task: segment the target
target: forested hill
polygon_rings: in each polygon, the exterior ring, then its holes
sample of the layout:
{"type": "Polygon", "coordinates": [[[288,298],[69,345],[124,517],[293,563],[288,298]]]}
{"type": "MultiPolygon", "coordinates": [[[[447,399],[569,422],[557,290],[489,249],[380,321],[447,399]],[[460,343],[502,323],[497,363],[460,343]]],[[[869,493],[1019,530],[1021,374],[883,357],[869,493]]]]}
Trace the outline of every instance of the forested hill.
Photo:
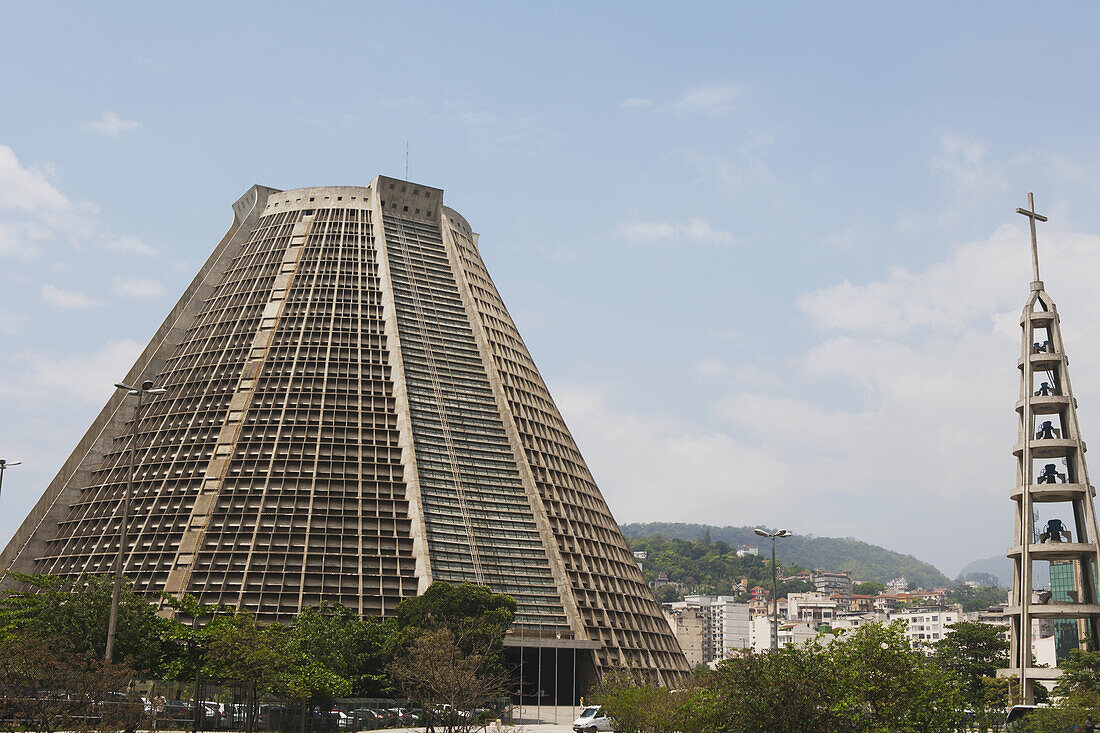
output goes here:
{"type": "MultiPolygon", "coordinates": [[[[912,587],[949,587],[952,583],[937,568],[912,556],[895,552],[851,538],[830,538],[796,534],[792,537],[778,540],[776,546],[777,559],[782,563],[795,564],[808,569],[817,568],[836,571],[851,570],[855,580],[884,583],[893,578],[904,576],[912,587]]],[[[770,541],[755,535],[751,527],[721,527],[697,524],[655,522],[626,524],[620,527],[627,539],[660,535],[667,539],[698,540],[709,530],[711,542],[724,542],[734,547],[741,545],[754,545],[760,548],[762,558],[771,552],[770,541]]]]}

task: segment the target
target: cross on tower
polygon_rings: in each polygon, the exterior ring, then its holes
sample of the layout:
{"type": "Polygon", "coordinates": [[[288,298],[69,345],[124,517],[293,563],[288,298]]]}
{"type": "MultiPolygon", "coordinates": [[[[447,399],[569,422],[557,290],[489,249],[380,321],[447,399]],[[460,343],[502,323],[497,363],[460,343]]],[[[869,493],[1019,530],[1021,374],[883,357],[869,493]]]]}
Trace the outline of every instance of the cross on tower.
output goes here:
{"type": "Polygon", "coordinates": [[[1028,209],[1017,208],[1016,212],[1029,218],[1030,222],[1031,244],[1034,281],[1040,281],[1039,272],[1037,246],[1036,221],[1044,222],[1048,221],[1047,217],[1035,213],[1035,209],[1033,193],[1028,192],[1028,209]]]}

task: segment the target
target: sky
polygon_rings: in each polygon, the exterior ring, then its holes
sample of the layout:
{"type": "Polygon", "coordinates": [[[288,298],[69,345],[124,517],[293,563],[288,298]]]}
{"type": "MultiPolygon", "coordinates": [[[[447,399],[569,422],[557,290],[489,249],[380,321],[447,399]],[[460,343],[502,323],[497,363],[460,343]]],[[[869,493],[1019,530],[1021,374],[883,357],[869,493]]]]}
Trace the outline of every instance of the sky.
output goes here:
{"type": "Polygon", "coordinates": [[[1084,438],[1100,434],[1100,300],[1093,297],[1100,268],[1100,87],[1097,83],[1099,5],[1063,3],[1036,10],[1022,3],[93,3],[0,3],[0,277],[0,458],[24,462],[4,473],[0,507],[0,542],[5,544],[231,222],[230,205],[254,183],[280,188],[364,184],[383,173],[431,185],[480,232],[481,253],[617,520],[782,526],[804,535],[851,536],[929,560],[952,577],[970,560],[1003,554],[1012,541],[1019,318],[1031,277],[1027,221],[1013,212],[1032,190],[1049,223],[1040,225],[1041,274],[1060,311],[1084,438]]]}

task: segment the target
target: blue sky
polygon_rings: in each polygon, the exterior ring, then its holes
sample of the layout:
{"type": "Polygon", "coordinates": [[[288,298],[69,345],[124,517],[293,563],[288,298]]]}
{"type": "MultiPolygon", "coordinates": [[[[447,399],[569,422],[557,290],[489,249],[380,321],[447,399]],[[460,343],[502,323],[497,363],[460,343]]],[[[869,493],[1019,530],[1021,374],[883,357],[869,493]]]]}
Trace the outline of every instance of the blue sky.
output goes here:
{"type": "Polygon", "coordinates": [[[1002,553],[1011,541],[1017,312],[1027,296],[1029,258],[1023,219],[1012,213],[1031,189],[1051,222],[1041,233],[1047,287],[1061,308],[1086,440],[1100,425],[1089,410],[1100,401],[1100,307],[1090,297],[1100,262],[1100,158],[1094,5],[956,4],[403,4],[4,3],[0,15],[0,244],[0,456],[25,462],[5,475],[0,542],[6,541],[229,223],[231,203],[254,182],[281,188],[365,183],[379,173],[404,176],[406,142],[411,179],[437,187],[481,234],[482,254],[618,519],[789,525],[795,532],[858,537],[928,559],[952,575],[971,559],[1002,553]]]}

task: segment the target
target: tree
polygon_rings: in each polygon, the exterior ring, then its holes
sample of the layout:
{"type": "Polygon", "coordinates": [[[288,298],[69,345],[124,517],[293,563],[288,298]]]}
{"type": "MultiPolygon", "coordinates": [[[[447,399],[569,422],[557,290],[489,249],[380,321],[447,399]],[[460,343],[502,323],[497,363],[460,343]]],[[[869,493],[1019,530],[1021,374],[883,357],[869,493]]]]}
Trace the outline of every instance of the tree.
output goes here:
{"type": "MultiPolygon", "coordinates": [[[[55,576],[12,573],[12,577],[23,584],[23,590],[7,592],[0,600],[0,640],[20,634],[28,634],[40,639],[61,639],[73,653],[94,657],[104,656],[113,580],[110,576],[87,576],[72,580],[55,576]]],[[[123,662],[144,674],[159,676],[166,658],[175,651],[167,641],[173,622],[157,616],[155,607],[135,592],[131,582],[123,583],[120,596],[114,656],[116,661],[123,662]]]]}
{"type": "Polygon", "coordinates": [[[869,733],[892,733],[936,731],[955,731],[961,724],[962,698],[957,684],[951,673],[935,664],[921,652],[914,649],[904,635],[902,622],[890,624],[867,624],[842,637],[828,647],[826,652],[839,674],[844,690],[844,699],[841,707],[848,715],[858,715],[859,730],[869,733]]]}
{"type": "Polygon", "coordinates": [[[498,654],[489,640],[476,634],[457,634],[445,626],[416,630],[405,653],[390,665],[389,669],[396,683],[408,697],[418,700],[428,714],[426,724],[429,732],[438,724],[449,733],[469,730],[472,726],[481,727],[481,722],[468,713],[508,693],[509,679],[499,664],[498,654]],[[464,636],[466,643],[460,643],[459,636],[464,636]]]}
{"type": "Polygon", "coordinates": [[[682,712],[684,730],[735,733],[803,733],[807,731],[832,731],[838,733],[855,730],[853,712],[843,708],[844,690],[841,685],[842,675],[833,660],[818,643],[811,643],[801,648],[787,646],[774,652],[752,653],[722,661],[698,689],[689,695],[682,712]]]}
{"type": "Polygon", "coordinates": [[[687,693],[683,686],[675,692],[663,687],[654,687],[647,684],[643,675],[636,671],[622,668],[613,668],[603,674],[600,684],[588,695],[593,702],[600,705],[616,722],[616,730],[622,733],[639,733],[643,731],[658,732],[684,730],[680,711],[687,693]]]}
{"type": "Polygon", "coordinates": [[[860,595],[876,595],[880,594],[885,590],[885,586],[881,583],[870,581],[854,584],[852,593],[860,595]]]}
{"type": "Polygon", "coordinates": [[[706,676],[698,690],[688,695],[680,708],[679,729],[693,733],[785,733],[789,731],[829,731],[835,733],[946,733],[960,729],[962,701],[951,674],[933,663],[924,654],[912,648],[898,625],[870,624],[850,633],[837,633],[831,640],[812,642],[800,648],[789,645],[775,652],[751,653],[721,662],[713,673],[706,676]]]}
{"type": "Polygon", "coordinates": [[[488,647],[499,651],[505,633],[512,623],[517,606],[516,601],[507,595],[495,593],[486,588],[464,583],[455,585],[442,581],[434,581],[423,595],[402,600],[395,608],[395,616],[398,629],[391,650],[395,652],[408,645],[421,631],[445,628],[450,629],[458,645],[468,653],[488,647]]]}
{"type": "Polygon", "coordinates": [[[680,599],[680,594],[674,586],[670,585],[665,585],[655,589],[654,596],[659,603],[669,603],[677,601],[680,599]]]}
{"type": "Polygon", "coordinates": [[[1100,708],[1100,651],[1087,651],[1079,649],[1071,649],[1068,658],[1063,661],[1061,666],[1063,671],[1054,690],[1055,694],[1063,697],[1082,707],[1100,708]]]}
{"type": "Polygon", "coordinates": [[[323,603],[321,607],[304,609],[296,618],[288,633],[288,641],[294,653],[300,660],[307,661],[307,666],[319,665],[344,681],[340,688],[346,687],[353,696],[370,697],[382,696],[390,685],[384,669],[389,661],[384,652],[387,642],[393,631],[392,623],[371,618],[364,619],[347,607],[333,603],[323,603]]]}
{"type": "Polygon", "coordinates": [[[948,591],[946,597],[949,602],[961,604],[964,612],[972,612],[1007,602],[1007,592],[1004,588],[990,587],[981,587],[975,588],[965,585],[960,585],[948,591]]]}
{"type": "Polygon", "coordinates": [[[997,670],[1007,666],[1009,643],[1001,638],[1003,628],[987,624],[966,622],[960,622],[946,626],[951,632],[934,644],[934,659],[943,668],[953,673],[960,684],[963,698],[969,708],[975,712],[978,718],[977,723],[984,728],[994,723],[994,718],[1003,715],[1004,691],[998,686],[990,684],[996,677],[997,670]]]}
{"type": "Polygon", "coordinates": [[[285,672],[289,661],[285,653],[285,628],[278,625],[263,626],[249,612],[232,612],[218,615],[204,627],[205,652],[203,676],[229,684],[255,686],[269,690],[277,689],[281,674],[285,672]]]}
{"type": "Polygon", "coordinates": [[[18,730],[51,733],[58,730],[75,731],[123,731],[149,726],[139,702],[112,698],[113,694],[125,691],[136,672],[123,664],[106,664],[99,655],[76,654],[66,640],[59,638],[37,638],[25,633],[8,636],[0,646],[0,726],[10,733],[18,730]]]}

